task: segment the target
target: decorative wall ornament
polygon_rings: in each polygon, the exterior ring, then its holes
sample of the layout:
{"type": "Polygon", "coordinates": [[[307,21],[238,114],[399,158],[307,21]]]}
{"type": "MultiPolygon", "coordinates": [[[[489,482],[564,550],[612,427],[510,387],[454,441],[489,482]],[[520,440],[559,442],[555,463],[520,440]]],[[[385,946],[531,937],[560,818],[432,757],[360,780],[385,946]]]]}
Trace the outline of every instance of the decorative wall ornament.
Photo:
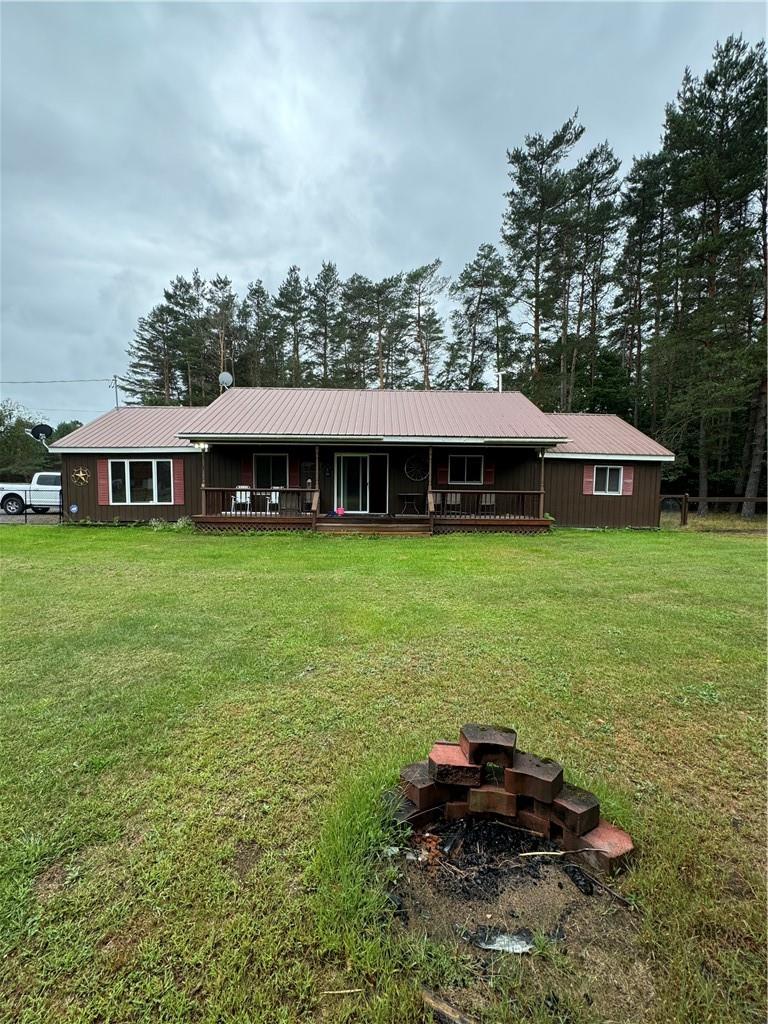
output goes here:
{"type": "Polygon", "coordinates": [[[418,455],[414,455],[405,460],[404,471],[407,478],[412,481],[419,482],[426,480],[428,473],[428,464],[424,458],[418,455]]]}

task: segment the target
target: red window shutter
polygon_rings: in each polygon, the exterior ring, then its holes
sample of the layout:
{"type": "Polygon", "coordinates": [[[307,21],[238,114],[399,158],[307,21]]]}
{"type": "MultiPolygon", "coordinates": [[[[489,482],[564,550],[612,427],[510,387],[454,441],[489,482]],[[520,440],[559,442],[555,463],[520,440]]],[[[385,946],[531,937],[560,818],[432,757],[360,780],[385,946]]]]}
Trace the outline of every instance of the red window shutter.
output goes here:
{"type": "Polygon", "coordinates": [[[97,502],[101,506],[110,504],[108,463],[106,459],[97,459],[97,502]]]}
{"type": "Polygon", "coordinates": [[[292,456],[289,459],[289,487],[294,488],[300,487],[300,466],[298,457],[292,456]]]}
{"type": "Polygon", "coordinates": [[[634,466],[624,466],[623,469],[622,495],[632,496],[633,492],[634,466]]]}
{"type": "Polygon", "coordinates": [[[495,466],[493,463],[485,462],[484,466],[483,483],[485,485],[495,485],[495,466]]]}
{"type": "Polygon", "coordinates": [[[594,465],[585,464],[583,470],[583,495],[592,495],[594,488],[594,465]]]}
{"type": "Polygon", "coordinates": [[[184,458],[174,458],[172,467],[173,473],[173,489],[174,505],[185,505],[185,499],[184,462],[184,458]]]}
{"type": "Polygon", "coordinates": [[[250,487],[253,486],[253,458],[243,457],[241,461],[240,482],[250,487]]]}

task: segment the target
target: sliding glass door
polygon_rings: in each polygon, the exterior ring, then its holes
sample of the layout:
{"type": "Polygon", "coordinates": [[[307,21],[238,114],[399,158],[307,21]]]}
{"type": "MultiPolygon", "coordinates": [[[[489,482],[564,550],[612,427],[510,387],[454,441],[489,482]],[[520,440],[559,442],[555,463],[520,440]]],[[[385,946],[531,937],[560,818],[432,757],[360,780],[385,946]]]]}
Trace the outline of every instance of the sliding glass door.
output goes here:
{"type": "Polygon", "coordinates": [[[356,512],[367,513],[369,509],[368,495],[369,485],[368,456],[353,454],[336,454],[335,489],[335,501],[336,507],[342,507],[347,512],[356,512]]]}

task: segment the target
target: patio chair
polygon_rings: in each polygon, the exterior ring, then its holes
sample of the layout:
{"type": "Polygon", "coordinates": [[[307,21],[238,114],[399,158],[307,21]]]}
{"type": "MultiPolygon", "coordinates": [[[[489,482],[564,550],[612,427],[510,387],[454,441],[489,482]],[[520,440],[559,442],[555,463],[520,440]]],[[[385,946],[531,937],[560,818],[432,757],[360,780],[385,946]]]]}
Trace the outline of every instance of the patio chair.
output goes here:
{"type": "Polygon", "coordinates": [[[236,488],[232,496],[230,514],[236,514],[240,513],[245,514],[250,514],[251,510],[251,492],[249,488],[241,487],[243,488],[236,488]]]}
{"type": "Polygon", "coordinates": [[[490,515],[495,516],[496,512],[496,496],[495,492],[489,492],[485,493],[481,493],[479,503],[480,513],[484,515],[490,515]]]}
{"type": "Polygon", "coordinates": [[[279,514],[280,510],[280,492],[277,490],[272,490],[267,498],[266,509],[267,514],[279,514]]]}
{"type": "Polygon", "coordinates": [[[461,514],[461,494],[458,492],[446,492],[444,498],[444,509],[447,514],[461,514]]]}

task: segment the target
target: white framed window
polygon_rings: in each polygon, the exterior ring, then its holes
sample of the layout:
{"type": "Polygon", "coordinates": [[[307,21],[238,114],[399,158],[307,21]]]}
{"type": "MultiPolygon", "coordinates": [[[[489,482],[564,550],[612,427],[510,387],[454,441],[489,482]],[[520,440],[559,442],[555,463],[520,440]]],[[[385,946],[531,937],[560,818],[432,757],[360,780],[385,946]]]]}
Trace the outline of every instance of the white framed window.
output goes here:
{"type": "Polygon", "coordinates": [[[482,484],[484,473],[484,457],[480,455],[449,455],[449,471],[448,480],[449,484],[482,484]]]}
{"type": "Polygon", "coordinates": [[[269,490],[288,487],[289,474],[287,453],[256,453],[254,457],[254,487],[259,490],[269,490]]]}
{"type": "Polygon", "coordinates": [[[173,476],[171,459],[120,459],[109,461],[109,484],[110,504],[115,505],[143,504],[162,505],[173,505],[173,476]]]}
{"type": "Polygon", "coordinates": [[[623,484],[623,466],[595,465],[594,470],[593,494],[598,495],[621,495],[623,484]]]}

